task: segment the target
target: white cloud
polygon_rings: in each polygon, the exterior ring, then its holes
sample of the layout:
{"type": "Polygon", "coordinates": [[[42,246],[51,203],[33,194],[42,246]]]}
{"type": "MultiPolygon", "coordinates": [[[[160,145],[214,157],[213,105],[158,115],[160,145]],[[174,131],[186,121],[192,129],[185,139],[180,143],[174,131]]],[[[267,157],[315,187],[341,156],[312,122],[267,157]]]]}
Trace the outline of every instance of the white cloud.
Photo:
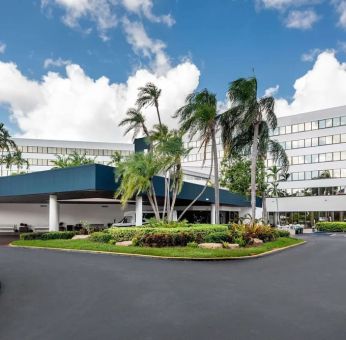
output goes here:
{"type": "Polygon", "coordinates": [[[339,20],[338,24],[342,27],[346,28],[346,1],[344,0],[332,0],[332,2],[334,5],[338,14],[339,14],[339,20]]]}
{"type": "MultiPolygon", "coordinates": [[[[95,24],[101,38],[105,41],[109,40],[108,31],[113,28],[116,27],[119,21],[118,17],[123,16],[119,10],[134,14],[138,16],[143,16],[151,22],[159,23],[163,23],[171,27],[175,22],[171,15],[164,15],[158,16],[153,14],[153,0],[41,0],[41,6],[45,9],[51,9],[54,5],[62,8],[65,12],[62,18],[63,22],[69,27],[74,28],[80,28],[80,22],[85,19],[95,24]]],[[[83,31],[89,33],[93,30],[89,27],[83,31]]]]}
{"type": "Polygon", "coordinates": [[[319,0],[314,0],[316,1],[310,0],[257,0],[257,4],[265,8],[270,9],[283,10],[289,7],[296,7],[306,5],[312,5],[312,4],[320,2],[319,0]]]}
{"type": "Polygon", "coordinates": [[[152,10],[153,4],[152,0],[122,0],[122,2],[124,6],[128,11],[133,12],[139,14],[143,14],[146,18],[152,22],[160,23],[164,23],[169,26],[172,26],[175,22],[175,20],[170,16],[172,15],[165,15],[157,16],[153,14],[152,10]]]}
{"type": "Polygon", "coordinates": [[[302,54],[301,59],[302,61],[307,62],[312,62],[316,59],[317,55],[319,55],[322,51],[320,49],[316,48],[314,49],[312,49],[307,52],[302,54]]]}
{"type": "Polygon", "coordinates": [[[157,72],[161,74],[167,71],[170,67],[170,62],[168,57],[164,50],[166,46],[162,41],[158,40],[154,40],[149,37],[146,32],[141,22],[130,22],[127,18],[123,18],[123,25],[126,36],[128,42],[132,47],[136,54],[140,54],[147,58],[152,59],[153,55],[155,60],[151,60],[151,65],[153,69],[157,72]]]}
{"type": "Polygon", "coordinates": [[[267,97],[273,96],[277,94],[279,90],[279,85],[275,85],[277,86],[271,87],[265,90],[265,92],[264,96],[267,97]]]}
{"type": "Polygon", "coordinates": [[[114,6],[117,1],[115,0],[41,0],[41,6],[45,8],[52,5],[55,5],[65,10],[65,14],[62,18],[63,22],[68,26],[72,28],[79,27],[79,21],[85,18],[95,23],[100,36],[104,40],[108,40],[107,31],[117,25],[117,18],[114,12],[114,6]]]}
{"type": "Polygon", "coordinates": [[[6,48],[6,44],[0,41],[0,54],[6,53],[5,52],[6,48]]]}
{"type": "MultiPolygon", "coordinates": [[[[186,96],[198,87],[200,73],[195,65],[187,61],[169,69],[165,74],[159,75],[153,72],[143,69],[137,71],[124,83],[110,83],[109,79],[105,77],[94,79],[87,75],[79,65],[74,64],[66,66],[66,77],[54,72],[49,72],[39,81],[29,79],[24,76],[14,63],[0,62],[0,104],[8,105],[12,118],[22,132],[20,136],[36,138],[109,141],[129,141],[131,136],[122,137],[123,129],[119,128],[118,124],[125,114],[128,108],[134,106],[138,91],[138,87],[143,86],[149,81],[155,83],[162,91],[160,105],[163,121],[171,126],[177,123],[170,116],[183,104],[186,96]]],[[[149,126],[156,124],[156,117],[153,107],[145,111],[149,126]]]]}
{"type": "Polygon", "coordinates": [[[293,10],[289,12],[287,17],[285,21],[286,27],[291,28],[298,29],[302,29],[304,30],[312,28],[312,27],[319,19],[319,17],[314,10],[310,9],[306,10],[293,10]]]}
{"type": "Polygon", "coordinates": [[[295,114],[332,107],[346,105],[346,63],[341,62],[336,59],[335,52],[331,51],[323,51],[318,57],[312,69],[300,78],[296,80],[294,86],[295,92],[292,101],[280,98],[276,101],[276,111],[280,117],[281,116],[295,114]]]}
{"type": "Polygon", "coordinates": [[[71,64],[71,61],[60,58],[56,59],[48,58],[44,60],[44,68],[55,67],[62,67],[71,64]]]}

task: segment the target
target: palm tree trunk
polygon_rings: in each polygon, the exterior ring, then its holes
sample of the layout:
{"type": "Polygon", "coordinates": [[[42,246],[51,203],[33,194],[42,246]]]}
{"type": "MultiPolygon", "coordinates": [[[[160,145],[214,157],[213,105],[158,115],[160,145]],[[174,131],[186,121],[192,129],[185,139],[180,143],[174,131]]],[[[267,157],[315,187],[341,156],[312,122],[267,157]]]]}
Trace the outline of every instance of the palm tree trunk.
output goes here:
{"type": "Polygon", "coordinates": [[[155,102],[155,105],[158,118],[160,127],[162,127],[161,117],[160,116],[158,104],[159,103],[155,102]]]}
{"type": "Polygon", "coordinates": [[[209,181],[210,181],[213,169],[213,160],[212,158],[211,163],[210,170],[208,178],[206,181],[205,185],[201,191],[195,198],[183,211],[180,215],[178,219],[179,222],[181,219],[184,215],[190,208],[203,194],[208,186],[209,181]]]}
{"type": "Polygon", "coordinates": [[[256,175],[258,147],[259,125],[257,122],[254,126],[254,130],[253,141],[251,156],[251,209],[252,213],[251,216],[251,220],[252,226],[255,222],[256,214],[256,175]]]}
{"type": "Polygon", "coordinates": [[[172,203],[170,208],[170,212],[169,221],[172,221],[173,219],[174,205],[175,207],[176,199],[178,194],[179,186],[179,181],[181,168],[181,164],[178,163],[176,168],[175,175],[174,186],[174,190],[173,194],[172,203]]]}
{"type": "Polygon", "coordinates": [[[212,149],[214,161],[214,181],[215,201],[215,224],[219,224],[220,213],[219,212],[220,208],[219,187],[219,172],[218,159],[217,150],[216,139],[216,135],[215,126],[212,130],[212,149]]]}
{"type": "Polygon", "coordinates": [[[166,212],[167,202],[167,196],[168,198],[167,191],[167,185],[168,187],[167,182],[168,182],[167,177],[167,171],[164,178],[165,183],[164,192],[164,203],[163,208],[162,219],[164,220],[166,212]]]}
{"type": "Polygon", "coordinates": [[[152,195],[149,191],[147,195],[149,200],[149,201],[154,213],[156,219],[159,220],[160,218],[159,214],[156,208],[154,201],[152,197],[152,195]]]}
{"type": "Polygon", "coordinates": [[[267,218],[267,211],[266,198],[265,191],[263,191],[262,194],[262,215],[263,223],[266,224],[267,224],[268,219],[267,218]]]}

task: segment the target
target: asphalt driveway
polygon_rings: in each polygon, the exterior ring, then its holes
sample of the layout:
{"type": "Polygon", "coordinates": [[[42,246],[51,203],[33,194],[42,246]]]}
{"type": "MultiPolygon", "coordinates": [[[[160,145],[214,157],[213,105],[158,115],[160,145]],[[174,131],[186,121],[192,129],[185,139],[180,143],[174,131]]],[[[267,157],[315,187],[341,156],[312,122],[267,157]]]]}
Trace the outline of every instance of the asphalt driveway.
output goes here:
{"type": "Polygon", "coordinates": [[[346,239],[343,235],[333,236],[312,236],[304,236],[309,242],[305,245],[270,256],[250,261],[209,262],[170,261],[116,256],[60,252],[56,251],[0,247],[0,278],[2,285],[0,296],[0,339],[8,340],[45,339],[117,339],[121,340],[134,339],[189,339],[335,339],[346,339],[346,239]]]}

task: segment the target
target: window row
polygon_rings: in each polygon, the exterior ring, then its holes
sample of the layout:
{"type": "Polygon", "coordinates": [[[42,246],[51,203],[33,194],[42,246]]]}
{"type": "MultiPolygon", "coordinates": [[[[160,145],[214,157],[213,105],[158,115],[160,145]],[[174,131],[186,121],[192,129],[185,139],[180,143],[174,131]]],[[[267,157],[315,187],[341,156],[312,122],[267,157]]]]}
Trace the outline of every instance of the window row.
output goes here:
{"type": "Polygon", "coordinates": [[[319,179],[340,178],[346,178],[346,169],[335,169],[331,170],[319,170],[309,171],[295,172],[291,173],[289,179],[288,177],[288,181],[293,181],[312,180],[319,179]]]}
{"type": "Polygon", "coordinates": [[[280,143],[285,150],[295,149],[302,148],[306,148],[320,146],[335,144],[346,143],[346,135],[345,133],[343,134],[339,134],[327,136],[309,138],[305,139],[297,140],[282,142],[280,143]]]}
{"type": "Polygon", "coordinates": [[[294,133],[314,130],[328,128],[341,126],[346,125],[346,116],[341,116],[343,117],[337,117],[319,120],[308,122],[278,127],[269,133],[273,136],[275,136],[289,134],[294,133]]]}
{"type": "MultiPolygon", "coordinates": [[[[190,154],[188,155],[184,158],[184,162],[190,162],[199,161],[203,161],[204,159],[204,152],[201,150],[199,153],[195,154],[190,154]]],[[[224,154],[223,150],[219,150],[218,153],[218,158],[221,160],[223,158],[224,154]]],[[[207,152],[205,156],[206,160],[210,160],[212,155],[212,153],[211,152],[207,152]]]]}
{"type": "MultiPolygon", "coordinates": [[[[29,166],[54,166],[54,160],[52,159],[40,159],[30,158],[26,160],[29,162],[29,166]]],[[[98,164],[108,165],[110,163],[107,161],[98,161],[96,158],[95,162],[98,164]]]]}
{"type": "MultiPolygon", "coordinates": [[[[61,154],[59,155],[70,154],[76,152],[80,154],[84,154],[92,156],[110,156],[114,154],[115,150],[99,149],[91,149],[71,148],[51,147],[29,146],[18,146],[18,148],[21,152],[26,153],[30,153],[53,154],[61,154]]],[[[127,155],[131,154],[131,151],[123,150],[119,151],[123,155],[127,155]]]]}
{"type": "Polygon", "coordinates": [[[295,197],[314,196],[345,195],[346,193],[346,186],[336,186],[332,187],[327,187],[305,188],[298,188],[281,189],[280,193],[280,197],[295,197]]]}
{"type": "MultiPolygon", "coordinates": [[[[290,166],[291,165],[299,165],[304,164],[319,163],[323,162],[340,161],[345,161],[346,159],[346,151],[342,151],[342,152],[337,151],[337,152],[322,153],[318,154],[306,155],[295,156],[289,157],[290,166]]],[[[267,167],[270,167],[274,165],[274,161],[272,159],[268,159],[267,162],[267,167]]]]}

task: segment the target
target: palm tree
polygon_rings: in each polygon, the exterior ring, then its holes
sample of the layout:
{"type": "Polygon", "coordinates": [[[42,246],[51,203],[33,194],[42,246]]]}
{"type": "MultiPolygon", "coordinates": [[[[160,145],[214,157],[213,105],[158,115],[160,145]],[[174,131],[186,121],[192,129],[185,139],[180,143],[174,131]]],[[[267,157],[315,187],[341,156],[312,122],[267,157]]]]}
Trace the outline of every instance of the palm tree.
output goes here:
{"type": "Polygon", "coordinates": [[[276,226],[279,221],[278,214],[278,198],[281,194],[281,189],[280,191],[279,186],[280,182],[286,181],[288,179],[289,175],[284,167],[280,167],[276,165],[271,166],[273,167],[268,168],[268,171],[267,178],[271,180],[269,181],[270,185],[268,192],[268,194],[275,198],[276,200],[276,212],[274,220],[274,226],[275,224],[276,226]]]}
{"type": "Polygon", "coordinates": [[[24,159],[21,151],[17,149],[12,155],[12,162],[17,168],[18,174],[22,168],[25,167],[26,167],[27,170],[29,168],[29,164],[28,160],[24,159]]]}
{"type": "Polygon", "coordinates": [[[212,149],[212,154],[214,169],[214,179],[215,201],[215,223],[219,224],[219,209],[220,205],[219,192],[219,174],[218,159],[216,139],[216,135],[218,128],[217,104],[216,95],[209,92],[206,88],[204,90],[190,94],[186,99],[186,105],[180,108],[176,113],[174,117],[180,117],[181,130],[185,133],[188,132],[191,139],[196,135],[200,137],[201,143],[200,149],[204,147],[204,162],[206,158],[207,148],[211,143],[212,149]]]}
{"type": "Polygon", "coordinates": [[[145,123],[145,119],[142,113],[138,109],[134,108],[130,108],[127,112],[126,115],[127,117],[122,120],[119,124],[119,126],[127,126],[126,131],[125,129],[124,135],[128,134],[129,132],[133,131],[133,139],[135,139],[142,129],[147,138],[148,136],[149,138],[149,132],[147,128],[145,123]]]}
{"type": "Polygon", "coordinates": [[[260,133],[269,129],[275,129],[277,125],[277,120],[274,111],[274,99],[272,96],[259,98],[257,96],[257,79],[253,77],[247,79],[241,78],[232,82],[229,87],[228,94],[232,105],[231,109],[226,112],[222,120],[223,132],[223,141],[229,149],[233,144],[234,136],[248,145],[244,141],[248,136],[250,130],[252,134],[251,143],[251,203],[251,223],[254,224],[256,215],[256,166],[259,155],[259,144],[270,145],[263,141],[262,143],[260,133]]]}
{"type": "Polygon", "coordinates": [[[140,87],[138,97],[136,103],[139,109],[141,109],[144,107],[150,106],[154,106],[155,107],[160,127],[162,124],[159,109],[159,103],[158,101],[161,94],[161,89],[160,89],[154,84],[150,82],[143,87],[140,87]]]}
{"type": "Polygon", "coordinates": [[[96,160],[96,156],[95,158],[88,158],[85,153],[81,155],[77,152],[73,152],[73,153],[65,157],[60,155],[56,155],[56,159],[51,162],[56,166],[52,169],[71,167],[84,165],[93,164],[94,164],[96,160]]]}
{"type": "MultiPolygon", "coordinates": [[[[17,149],[17,147],[16,143],[12,140],[10,135],[8,131],[5,127],[3,123],[0,123],[0,151],[1,153],[0,164],[2,164],[5,162],[4,157],[4,153],[11,154],[12,151],[17,149]]],[[[2,173],[2,166],[1,168],[1,175],[2,173]]]]}

